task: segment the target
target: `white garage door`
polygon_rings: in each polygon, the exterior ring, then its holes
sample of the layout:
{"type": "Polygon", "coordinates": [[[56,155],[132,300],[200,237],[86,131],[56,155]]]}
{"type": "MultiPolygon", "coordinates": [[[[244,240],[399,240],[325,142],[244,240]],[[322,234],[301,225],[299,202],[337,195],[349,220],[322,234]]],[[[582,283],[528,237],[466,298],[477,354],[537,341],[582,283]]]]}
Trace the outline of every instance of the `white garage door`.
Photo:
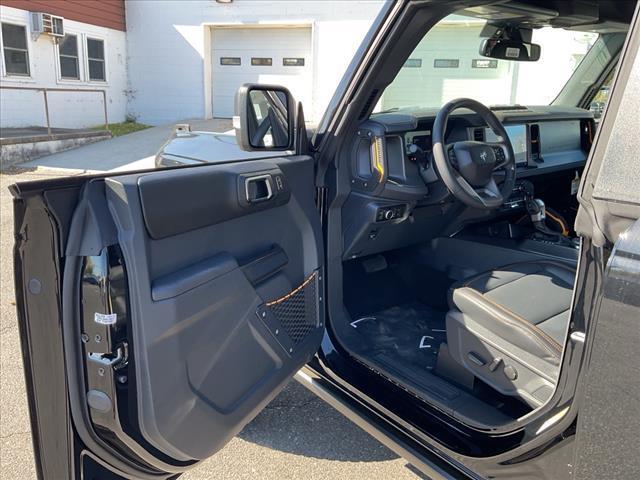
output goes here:
{"type": "Polygon", "coordinates": [[[295,99],[311,107],[311,27],[238,28],[214,28],[212,34],[212,89],[213,117],[228,118],[234,116],[234,97],[238,87],[245,83],[279,84],[289,88],[295,99]]]}

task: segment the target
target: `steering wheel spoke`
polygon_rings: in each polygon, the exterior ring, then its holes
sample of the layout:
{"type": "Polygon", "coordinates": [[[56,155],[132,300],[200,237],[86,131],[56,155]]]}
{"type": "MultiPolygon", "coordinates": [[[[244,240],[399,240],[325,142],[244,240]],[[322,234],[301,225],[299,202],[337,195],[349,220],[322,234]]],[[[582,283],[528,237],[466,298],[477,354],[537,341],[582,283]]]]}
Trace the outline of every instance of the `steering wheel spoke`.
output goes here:
{"type": "Polygon", "coordinates": [[[494,153],[496,160],[494,170],[498,170],[508,164],[509,162],[508,148],[504,141],[497,142],[484,142],[487,146],[491,147],[494,153]]]}
{"type": "Polygon", "coordinates": [[[480,187],[474,187],[467,182],[460,174],[456,174],[456,179],[463,190],[486,208],[491,209],[499,207],[504,201],[503,195],[501,193],[499,188],[492,178],[487,185],[480,187]]]}
{"type": "Polygon", "coordinates": [[[458,164],[456,155],[453,142],[452,144],[447,144],[445,145],[445,149],[447,156],[448,159],[451,165],[457,170],[458,168],[458,164]]]}

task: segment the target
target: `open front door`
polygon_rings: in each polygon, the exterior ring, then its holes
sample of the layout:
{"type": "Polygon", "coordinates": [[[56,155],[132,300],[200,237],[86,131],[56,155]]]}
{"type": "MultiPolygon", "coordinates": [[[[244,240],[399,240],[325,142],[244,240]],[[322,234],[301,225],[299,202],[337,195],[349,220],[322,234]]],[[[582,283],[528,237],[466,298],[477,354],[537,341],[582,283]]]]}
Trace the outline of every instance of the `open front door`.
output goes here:
{"type": "Polygon", "coordinates": [[[316,353],[323,331],[321,227],[315,203],[314,166],[311,157],[291,156],[276,158],[99,177],[79,177],[15,185],[15,264],[17,300],[37,467],[41,478],[115,478],[107,475],[140,478],[165,478],[174,476],[217,452],[278,393],[291,376],[316,353]]]}
{"type": "Polygon", "coordinates": [[[638,168],[639,161],[638,112],[640,105],[640,4],[637,4],[626,40],[621,52],[619,65],[613,80],[611,94],[594,141],[594,145],[584,172],[578,197],[580,205],[576,222],[576,231],[582,235],[588,237],[598,246],[613,246],[623,232],[627,231],[640,216],[640,194],[638,168]]]}
{"type": "Polygon", "coordinates": [[[589,280],[592,290],[585,293],[584,309],[589,315],[585,342],[588,353],[584,376],[579,381],[583,391],[576,431],[576,454],[573,462],[575,479],[593,479],[616,476],[620,478],[637,478],[640,474],[640,460],[636,441],[640,423],[640,359],[639,353],[640,337],[640,132],[638,117],[640,106],[640,4],[638,4],[623,51],[611,94],[581,186],[580,197],[581,205],[575,228],[583,234],[590,249],[583,254],[583,270],[592,272],[589,280]],[[601,247],[601,255],[595,247],[601,247]]]}

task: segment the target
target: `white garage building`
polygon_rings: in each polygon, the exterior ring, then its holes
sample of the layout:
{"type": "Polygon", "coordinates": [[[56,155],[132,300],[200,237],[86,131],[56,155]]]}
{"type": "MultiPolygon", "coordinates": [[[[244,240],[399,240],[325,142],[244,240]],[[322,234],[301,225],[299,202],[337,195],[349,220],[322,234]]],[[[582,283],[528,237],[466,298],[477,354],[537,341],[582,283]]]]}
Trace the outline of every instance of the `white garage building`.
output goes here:
{"type": "MultiPolygon", "coordinates": [[[[103,4],[118,11],[118,16],[87,7],[81,12],[75,4],[39,0],[3,0],[0,18],[5,36],[0,31],[0,47],[5,50],[2,58],[29,58],[22,65],[24,72],[15,73],[0,61],[0,86],[94,89],[105,90],[110,122],[121,121],[127,116],[148,124],[156,125],[201,118],[230,118],[234,113],[234,95],[240,85],[249,82],[284,84],[305,107],[306,118],[311,121],[319,120],[354,54],[384,3],[380,0],[186,0],[141,1],[111,0],[103,4]],[[70,79],[60,68],[62,54],[59,47],[43,36],[35,40],[29,26],[29,8],[64,16],[67,36],[77,47],[73,58],[79,67],[70,79]],[[99,80],[91,79],[86,41],[101,42],[104,74],[99,80]],[[111,29],[100,25],[113,17],[120,20],[111,29]],[[8,34],[17,29],[21,35],[8,34]]],[[[454,97],[473,97],[492,104],[551,100],[563,82],[590,45],[578,36],[576,42],[556,41],[558,36],[573,34],[559,30],[544,33],[549,48],[543,48],[541,64],[549,73],[543,83],[526,74],[531,65],[479,58],[479,37],[483,21],[453,15],[434,28],[410,56],[393,85],[385,91],[378,109],[419,104],[437,106],[454,97]]],[[[99,125],[95,112],[102,113],[87,92],[58,92],[51,93],[52,106],[52,127],[75,127],[99,125]]],[[[28,101],[27,93],[4,90],[1,96],[2,127],[18,127],[43,124],[43,101],[28,101]]]]}
{"type": "Polygon", "coordinates": [[[488,105],[551,103],[596,38],[595,34],[568,31],[561,29],[544,28],[534,31],[533,41],[541,45],[541,58],[535,63],[506,61],[486,58],[479,55],[480,34],[485,24],[484,20],[458,15],[452,15],[440,23],[421,40],[390,87],[385,90],[381,102],[382,108],[415,105],[437,107],[454,98],[465,97],[477,99],[488,105]]]}
{"type": "MultiPolygon", "coordinates": [[[[383,4],[381,0],[289,0],[279,1],[257,0],[234,0],[228,3],[212,0],[199,1],[126,2],[128,72],[130,89],[129,112],[143,122],[157,124],[192,118],[228,118],[234,115],[234,95],[240,85],[247,82],[273,83],[287,86],[298,100],[304,103],[307,120],[319,120],[347,66],[383,4]]],[[[477,98],[491,104],[551,100],[569,75],[590,44],[572,33],[556,29],[537,33],[538,40],[545,45],[541,62],[549,74],[541,84],[526,74],[530,64],[483,59],[478,53],[483,20],[453,15],[441,23],[419,44],[391,87],[386,90],[378,108],[421,104],[435,106],[460,96],[477,98]],[[565,41],[559,36],[576,36],[574,43],[565,41]]]]}
{"type": "Polygon", "coordinates": [[[128,65],[130,92],[129,111],[141,121],[153,124],[165,123],[188,118],[232,117],[233,113],[233,97],[238,87],[245,82],[275,83],[287,86],[297,99],[304,102],[307,117],[313,120],[319,119],[352,57],[379,11],[382,4],[380,0],[356,0],[344,1],[310,0],[290,1],[238,0],[228,3],[206,0],[197,2],[180,1],[148,2],[126,2],[128,65]]]}

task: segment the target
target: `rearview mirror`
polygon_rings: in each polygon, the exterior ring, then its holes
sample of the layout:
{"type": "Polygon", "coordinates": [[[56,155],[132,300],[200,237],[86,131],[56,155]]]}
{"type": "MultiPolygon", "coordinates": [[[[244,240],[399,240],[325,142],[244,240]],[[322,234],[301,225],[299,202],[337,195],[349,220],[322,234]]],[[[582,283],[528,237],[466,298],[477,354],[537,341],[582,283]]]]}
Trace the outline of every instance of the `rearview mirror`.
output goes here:
{"type": "Polygon", "coordinates": [[[480,45],[479,54],[485,57],[507,60],[518,61],[535,61],[539,60],[541,51],[540,45],[516,40],[492,37],[483,40],[480,45]]]}
{"type": "Polygon", "coordinates": [[[234,125],[236,132],[236,139],[241,149],[248,151],[281,151],[293,149],[294,141],[294,127],[295,123],[294,112],[294,102],[290,93],[285,87],[274,85],[245,84],[239,88],[236,97],[234,125]]]}

